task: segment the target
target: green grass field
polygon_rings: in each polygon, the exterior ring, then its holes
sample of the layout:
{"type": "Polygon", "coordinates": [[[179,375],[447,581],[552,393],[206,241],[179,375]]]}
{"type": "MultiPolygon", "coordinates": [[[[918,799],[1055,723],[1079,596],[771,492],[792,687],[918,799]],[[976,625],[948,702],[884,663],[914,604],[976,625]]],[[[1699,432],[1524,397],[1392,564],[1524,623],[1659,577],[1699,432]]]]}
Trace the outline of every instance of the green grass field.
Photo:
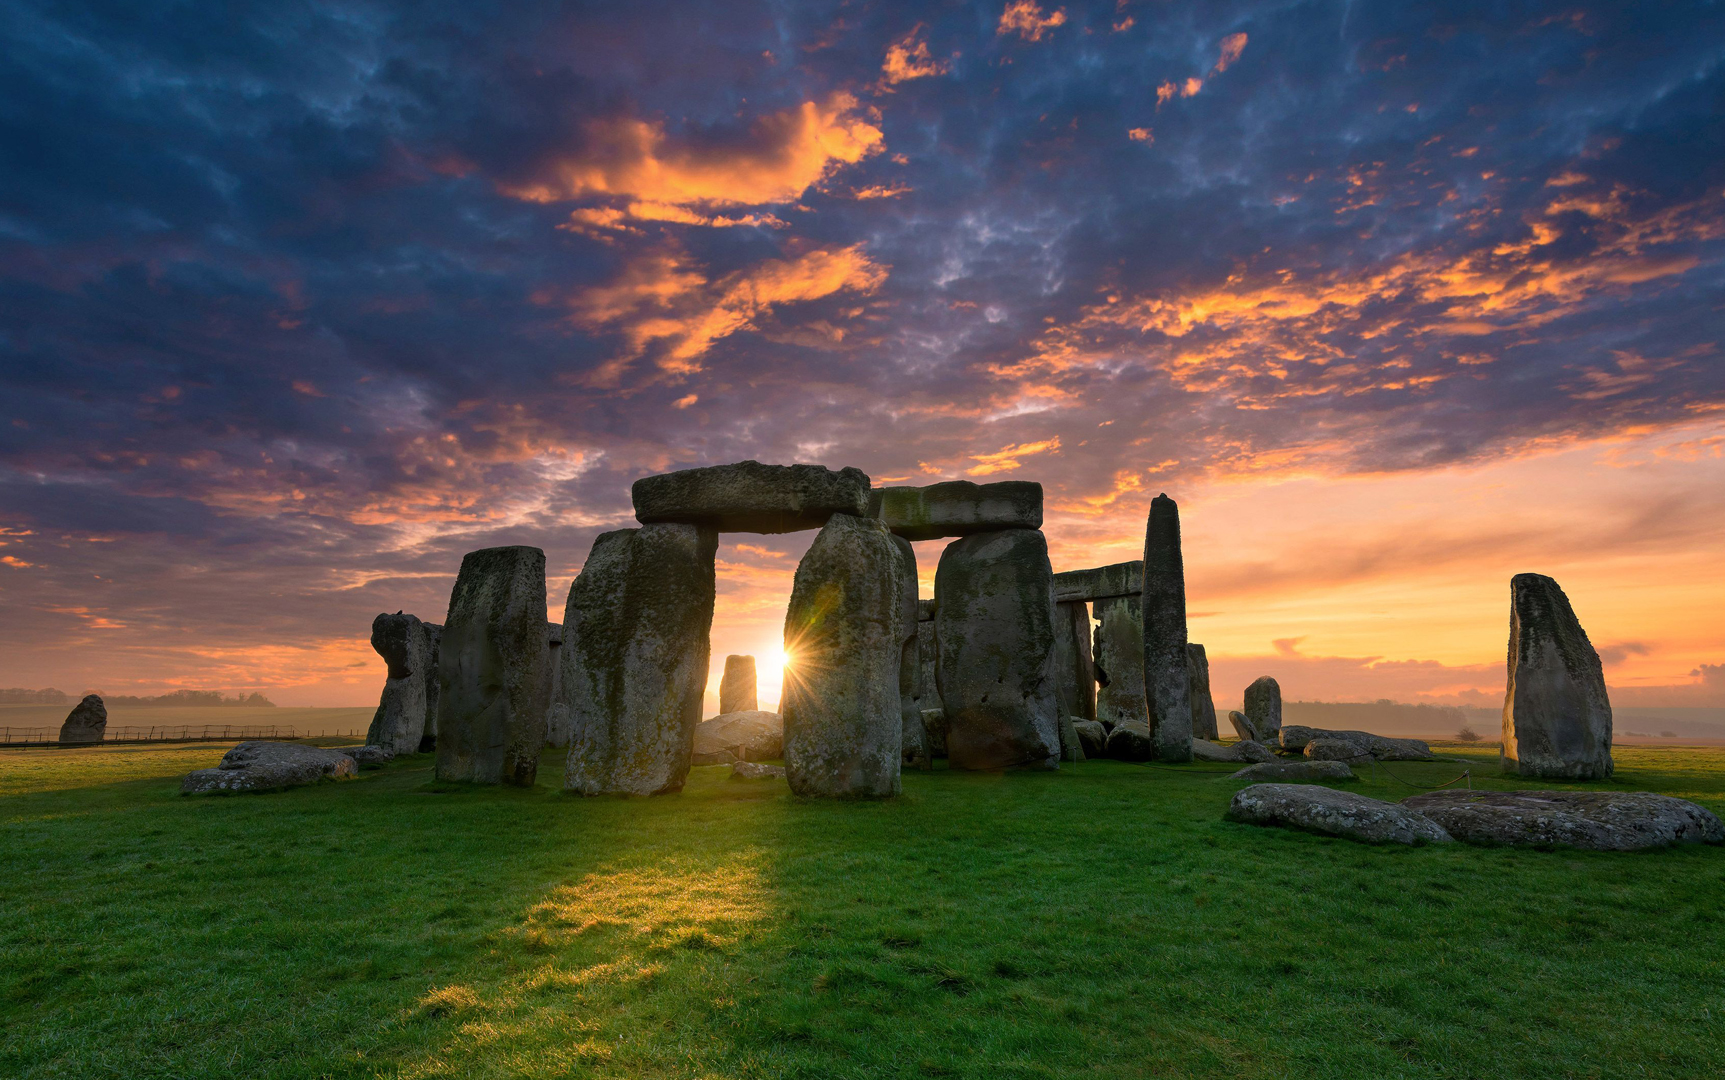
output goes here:
{"type": "MultiPolygon", "coordinates": [[[[630,801],[562,796],[560,762],[547,756],[538,790],[442,788],[421,756],[347,782],[260,796],[180,798],[177,778],[216,761],[225,746],[0,751],[0,1077],[1528,1077],[1705,1077],[1725,1074],[1725,849],[1693,847],[1632,855],[1461,847],[1383,848],[1221,821],[1236,784],[1219,765],[1162,770],[1095,761],[1043,775],[906,774],[904,797],[884,805],[797,802],[780,783],[731,783],[722,767],[697,769],[682,796],[630,801]]],[[[1623,749],[1613,787],[1669,792],[1725,812],[1725,749],[1623,749]]],[[[1436,783],[1460,767],[1397,764],[1401,776],[1436,783]]],[[[1357,789],[1385,798],[1412,793],[1382,777],[1357,789]]],[[[1451,750],[1474,755],[1495,775],[1495,749],[1451,750]]]]}

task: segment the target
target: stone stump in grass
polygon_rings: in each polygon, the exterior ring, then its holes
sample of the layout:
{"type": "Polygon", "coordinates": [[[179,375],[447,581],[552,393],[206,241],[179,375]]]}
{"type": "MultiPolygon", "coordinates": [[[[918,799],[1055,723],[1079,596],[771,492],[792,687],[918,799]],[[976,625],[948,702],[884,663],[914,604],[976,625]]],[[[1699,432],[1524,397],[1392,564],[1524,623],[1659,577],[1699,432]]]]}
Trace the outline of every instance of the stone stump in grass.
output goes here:
{"type": "Polygon", "coordinates": [[[1262,676],[1247,687],[1244,695],[1245,717],[1254,739],[1267,745],[1278,745],[1282,726],[1282,699],[1278,682],[1271,676],[1262,676]]]}
{"type": "Polygon", "coordinates": [[[544,553],[539,548],[512,546],[476,550],[465,555],[454,587],[439,650],[439,704],[436,773],[438,780],[533,786],[536,777],[538,757],[546,742],[550,661],[545,618],[546,594],[544,553]]]}
{"type": "Polygon", "coordinates": [[[709,637],[714,608],[717,535],[713,529],[689,524],[651,524],[599,535],[568,595],[564,620],[565,639],[561,693],[569,713],[571,732],[564,787],[579,794],[648,795],[680,791],[686,781],[708,673],[709,637]]]}
{"type": "Polygon", "coordinates": [[[905,566],[893,537],[881,521],[837,512],[830,516],[797,568],[785,622],[785,652],[789,656],[781,697],[786,775],[793,792],[806,797],[885,798],[900,792],[903,721],[901,712],[900,673],[907,633],[905,566]]]}
{"type": "Polygon", "coordinates": [[[751,655],[728,655],[726,661],[719,691],[719,713],[724,714],[758,710],[757,670],[755,657],[751,655]]]}
{"type": "Polygon", "coordinates": [[[1512,601],[1508,656],[1508,683],[1503,711],[1501,760],[1504,768],[1528,777],[1579,780],[1603,779],[1612,775],[1612,714],[1600,660],[1563,591],[1553,578],[1535,574],[1517,574],[1511,581],[1512,601]]]}
{"type": "Polygon", "coordinates": [[[1147,723],[1148,708],[1144,691],[1142,623],[1138,597],[1120,596],[1095,601],[1093,607],[1097,624],[1094,633],[1093,662],[1097,687],[1095,717],[1110,728],[1122,723],[1147,723]]]}
{"type": "Polygon", "coordinates": [[[1143,625],[1144,679],[1149,722],[1157,759],[1176,763],[1191,759],[1192,712],[1183,561],[1177,504],[1163,493],[1153,499],[1146,527],[1141,612],[1143,625]]]}
{"type": "Polygon", "coordinates": [[[435,672],[437,649],[435,640],[427,625],[414,615],[399,613],[376,615],[371,628],[371,646],[386,662],[386,681],[380,697],[380,702],[366,736],[366,744],[385,747],[397,756],[417,753],[427,732],[431,680],[427,676],[435,672]]]}
{"type": "Polygon", "coordinates": [[[90,694],[83,697],[67,716],[59,733],[59,743],[72,745],[98,743],[103,741],[108,717],[104,702],[99,695],[90,694]]]}
{"type": "Polygon", "coordinates": [[[1204,645],[1192,643],[1188,645],[1189,668],[1191,676],[1191,690],[1193,737],[1206,740],[1216,740],[1219,736],[1217,717],[1211,692],[1209,669],[1204,645]]]}

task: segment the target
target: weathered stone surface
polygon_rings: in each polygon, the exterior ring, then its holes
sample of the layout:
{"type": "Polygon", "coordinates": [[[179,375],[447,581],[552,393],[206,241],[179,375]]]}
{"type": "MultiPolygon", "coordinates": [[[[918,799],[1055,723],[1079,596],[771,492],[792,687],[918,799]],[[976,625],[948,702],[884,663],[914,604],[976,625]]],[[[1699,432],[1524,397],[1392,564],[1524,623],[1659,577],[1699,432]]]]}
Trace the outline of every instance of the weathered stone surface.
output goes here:
{"type": "Polygon", "coordinates": [[[648,795],[679,791],[685,783],[708,672],[710,630],[715,600],[716,532],[685,524],[654,524],[600,535],[569,592],[564,621],[568,642],[563,651],[562,696],[571,716],[571,737],[565,777],[565,789],[585,795],[648,795]]]}
{"type": "Polygon", "coordinates": [[[562,624],[547,622],[548,661],[547,690],[545,699],[548,703],[546,723],[546,737],[548,746],[567,747],[567,732],[570,726],[567,709],[559,710],[558,706],[562,702],[561,685],[562,662],[561,657],[564,634],[562,624]],[[562,742],[557,741],[559,734],[564,736],[562,742]]]}
{"type": "Polygon", "coordinates": [[[1074,726],[1086,758],[1102,758],[1107,755],[1108,730],[1097,720],[1075,722],[1074,726]]]}
{"type": "Polygon", "coordinates": [[[1308,741],[1303,748],[1304,757],[1309,760],[1318,761],[1342,761],[1352,763],[1358,761],[1370,761],[1373,756],[1370,751],[1360,744],[1344,740],[1321,738],[1308,741]]]}
{"type": "Polygon", "coordinates": [[[1247,716],[1238,710],[1230,710],[1228,716],[1229,720],[1237,738],[1241,740],[1260,741],[1258,735],[1247,716]]]}
{"type": "Polygon", "coordinates": [[[1138,597],[1142,591],[1143,571],[1142,559],[1097,567],[1054,574],[1054,595],[1057,603],[1094,601],[1119,597],[1138,597]]]}
{"type": "Polygon", "coordinates": [[[891,538],[900,563],[900,624],[903,637],[900,647],[898,678],[902,763],[928,769],[932,763],[922,725],[921,712],[921,682],[922,666],[919,647],[920,608],[916,560],[913,548],[904,537],[895,535],[891,538]]]}
{"type": "Polygon", "coordinates": [[[787,771],[784,766],[765,764],[749,761],[738,761],[732,765],[730,780],[760,780],[787,777],[787,771]]]}
{"type": "Polygon", "coordinates": [[[443,625],[421,621],[421,628],[425,635],[428,649],[429,663],[423,674],[425,686],[425,727],[418,750],[421,754],[435,750],[440,694],[440,679],[439,662],[443,625]]]}
{"type": "Polygon", "coordinates": [[[1177,504],[1161,493],[1152,502],[1147,523],[1141,603],[1144,643],[1144,678],[1149,720],[1158,759],[1173,762],[1190,760],[1193,718],[1183,562],[1177,504]]]}
{"type": "Polygon", "coordinates": [[[471,551],[464,558],[455,584],[439,651],[440,687],[436,773],[440,780],[533,786],[547,731],[550,654],[546,629],[545,557],[539,548],[512,546],[471,551]]]}
{"type": "Polygon", "coordinates": [[[358,767],[371,769],[380,768],[394,759],[397,755],[387,746],[369,745],[336,748],[338,752],[346,755],[354,760],[358,767]]]}
{"type": "Polygon", "coordinates": [[[387,664],[386,681],[366,739],[368,744],[386,747],[399,756],[418,752],[426,734],[437,655],[435,640],[427,625],[413,615],[398,612],[375,616],[371,630],[371,645],[387,664]]]}
{"type": "MultiPolygon", "coordinates": [[[[923,713],[941,708],[937,677],[938,650],[935,625],[932,619],[918,621],[916,632],[918,666],[917,699],[919,711],[923,713]]],[[[925,746],[937,757],[944,756],[944,741],[938,753],[934,753],[934,744],[928,742],[925,732],[925,746]]]]}
{"type": "Polygon", "coordinates": [[[1257,741],[1273,745],[1279,742],[1282,725],[1282,700],[1278,682],[1271,676],[1262,676],[1247,687],[1244,697],[1245,715],[1257,741]]]}
{"type": "Polygon", "coordinates": [[[950,765],[957,769],[1059,768],[1059,724],[1054,682],[1054,610],[1046,539],[1039,530],[1012,529],[960,538],[947,546],[940,557],[936,577],[937,682],[947,722],[947,749],[950,765]]]}
{"type": "Polygon", "coordinates": [[[1725,843],[1725,828],[1714,814],[1689,800],[1642,792],[1527,791],[1493,792],[1445,790],[1408,797],[1401,805],[1416,809],[1437,822],[1458,839],[1468,843],[1513,846],[1561,845],[1592,850],[1630,851],[1688,842],[1725,843]]]}
{"type": "Polygon", "coordinates": [[[292,743],[264,741],[249,741],[238,744],[226,753],[216,768],[193,771],[182,782],[182,794],[265,791],[313,783],[326,779],[340,780],[353,778],[357,773],[356,759],[343,751],[292,743]]]}
{"type": "Polygon", "coordinates": [[[89,694],[82,698],[65,719],[59,733],[59,742],[63,744],[89,744],[103,741],[108,718],[104,702],[99,695],[89,694]]]}
{"type": "Polygon", "coordinates": [[[869,511],[870,482],[866,474],[852,467],[834,471],[814,464],[765,465],[751,460],[733,464],[691,469],[641,478],[631,486],[636,518],[643,523],[685,523],[725,532],[781,533],[822,527],[835,512],[864,517],[869,511]]]}
{"type": "MultiPolygon", "coordinates": [[[[572,737],[573,725],[573,715],[567,703],[561,700],[555,700],[549,710],[547,725],[547,741],[549,746],[561,748],[568,746],[572,737]]],[[[559,657],[559,667],[563,666],[559,657]]]]}
{"type": "Polygon", "coordinates": [[[1075,726],[1081,719],[1068,715],[1061,718],[1060,736],[1061,756],[1063,761],[1076,763],[1086,760],[1087,756],[1083,749],[1082,742],[1075,726]]]}
{"type": "Polygon", "coordinates": [[[1155,745],[1148,724],[1138,721],[1124,721],[1115,725],[1109,733],[1106,744],[1106,756],[1115,760],[1130,761],[1149,761],[1155,756],[1155,745]]]}
{"type": "Polygon", "coordinates": [[[1216,711],[1212,699],[1208,662],[1203,644],[1187,644],[1189,666],[1192,709],[1193,738],[1216,740],[1219,736],[1216,711]]]}
{"type": "Polygon", "coordinates": [[[1227,746],[1206,740],[1194,738],[1192,745],[1193,760],[1228,763],[1252,763],[1273,761],[1275,757],[1269,750],[1257,742],[1246,740],[1227,746]]]}
{"type": "Polygon", "coordinates": [[[1082,602],[1056,604],[1055,613],[1055,670],[1057,707],[1062,715],[1084,720],[1095,719],[1095,685],[1091,624],[1088,605],[1082,602]]]}
{"type": "Polygon", "coordinates": [[[1096,686],[1096,718],[1109,727],[1125,722],[1147,723],[1148,709],[1144,693],[1143,670],[1142,622],[1137,597],[1116,597],[1095,601],[1093,608],[1097,624],[1094,632],[1093,665],[1096,686]]]}
{"type": "Polygon", "coordinates": [[[878,488],[871,491],[868,516],[881,519],[894,534],[915,541],[964,536],[1010,528],[1040,529],[1043,516],[1043,491],[1039,482],[1009,481],[978,485],[969,481],[950,481],[927,486],[878,488]]]}
{"type": "Polygon", "coordinates": [[[751,655],[728,655],[726,660],[719,691],[719,714],[753,711],[758,709],[757,671],[755,658],[751,655]]]}
{"type": "Polygon", "coordinates": [[[698,723],[693,738],[691,763],[695,765],[719,764],[743,760],[759,761],[783,758],[784,723],[778,712],[751,710],[718,715],[698,723]]]}
{"type": "Polygon", "coordinates": [[[1565,593],[1552,578],[1535,574],[1518,574],[1511,580],[1512,604],[1508,654],[1508,684],[1503,712],[1501,760],[1504,768],[1528,777],[1583,780],[1603,779],[1612,775],[1612,714],[1599,657],[1579,622],[1565,593]]]}
{"type": "Polygon", "coordinates": [[[1322,729],[1299,725],[1286,725],[1280,731],[1279,744],[1284,752],[1304,752],[1310,757],[1309,745],[1314,741],[1337,741],[1349,743],[1378,760],[1434,760],[1428,744],[1421,740],[1385,737],[1362,731],[1322,729]]]}
{"type": "Polygon", "coordinates": [[[1338,761],[1297,761],[1293,762],[1272,762],[1253,764],[1231,775],[1235,779],[1245,779],[1259,782],[1296,781],[1353,780],[1355,775],[1347,763],[1338,761]]]}
{"type": "Polygon", "coordinates": [[[939,759],[947,757],[946,742],[946,733],[947,727],[944,709],[939,708],[921,709],[922,721],[925,741],[933,758],[939,759]]]}
{"type": "Polygon", "coordinates": [[[786,675],[783,689],[784,753],[788,780],[794,793],[804,796],[854,798],[889,798],[900,791],[903,724],[900,708],[899,675],[907,629],[904,624],[905,567],[894,539],[881,521],[836,513],[826,524],[798,565],[785,622],[785,652],[794,659],[786,675]]]}
{"type": "Polygon", "coordinates": [[[1225,815],[1226,820],[1258,825],[1283,827],[1372,843],[1397,843],[1411,845],[1452,842],[1453,838],[1438,824],[1418,812],[1399,805],[1329,788],[1301,785],[1269,783],[1253,785],[1236,793],[1225,815]]]}

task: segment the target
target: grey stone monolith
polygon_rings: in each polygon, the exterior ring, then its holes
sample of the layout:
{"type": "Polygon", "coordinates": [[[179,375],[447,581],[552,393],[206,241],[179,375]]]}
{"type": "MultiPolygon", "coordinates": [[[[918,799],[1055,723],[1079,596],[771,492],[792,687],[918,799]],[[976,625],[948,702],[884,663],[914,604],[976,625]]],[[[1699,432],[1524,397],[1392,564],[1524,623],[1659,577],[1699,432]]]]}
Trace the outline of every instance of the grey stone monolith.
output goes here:
{"type": "Polygon", "coordinates": [[[695,726],[700,722],[710,654],[709,637],[715,601],[716,532],[688,524],[655,524],[600,534],[571,587],[566,606],[561,693],[570,715],[571,734],[564,789],[584,795],[649,795],[681,791],[690,768],[695,726]]]}
{"type": "Polygon", "coordinates": [[[386,663],[386,681],[365,741],[369,745],[384,746],[397,756],[418,753],[429,721],[430,698],[428,673],[435,670],[437,651],[427,625],[415,616],[399,612],[375,616],[371,630],[371,645],[386,663]]]}
{"type": "Polygon", "coordinates": [[[1517,574],[1511,581],[1512,602],[1508,654],[1508,681],[1503,711],[1501,760],[1504,767],[1522,776],[1552,779],[1592,780],[1610,777],[1614,767],[1611,753],[1613,717],[1599,657],[1577,618],[1565,593],[1553,578],[1535,574],[1517,574]]]}
{"type": "Polygon", "coordinates": [[[1212,697],[1207,657],[1203,644],[1188,644],[1189,669],[1191,676],[1191,690],[1193,737],[1213,741],[1219,737],[1217,716],[1212,697]]]}
{"type": "Polygon", "coordinates": [[[947,546],[940,557],[935,584],[938,685],[947,724],[946,746],[950,767],[960,769],[1059,768],[1059,710],[1055,690],[1055,618],[1046,538],[1039,530],[1012,529],[960,538],[947,546]]]}
{"type": "Polygon", "coordinates": [[[914,550],[906,539],[895,534],[892,539],[900,564],[900,622],[903,635],[898,673],[901,725],[901,753],[905,764],[927,769],[932,761],[921,720],[921,665],[919,651],[919,613],[917,566],[914,550]]]}
{"type": "Polygon", "coordinates": [[[719,691],[719,713],[724,714],[759,710],[756,661],[753,655],[729,655],[726,659],[719,691]]]}
{"type": "Polygon", "coordinates": [[[1092,607],[1096,621],[1093,656],[1096,690],[1095,718],[1112,728],[1122,722],[1147,723],[1147,708],[1143,677],[1142,621],[1137,597],[1123,596],[1094,601],[1092,607]]]}
{"type": "Polygon", "coordinates": [[[869,510],[870,478],[855,467],[833,470],[811,464],[771,465],[750,460],[732,464],[691,469],[645,477],[634,482],[631,493],[637,519],[644,523],[687,523],[727,532],[780,533],[819,528],[836,512],[863,517],[869,510]]]}
{"type": "Polygon", "coordinates": [[[1176,762],[1191,760],[1192,713],[1185,589],[1178,510],[1175,501],[1160,493],[1152,502],[1147,522],[1141,604],[1144,641],[1144,677],[1149,720],[1157,760],[1176,762]]]}
{"type": "Polygon", "coordinates": [[[538,757],[546,742],[550,659],[546,629],[545,556],[540,548],[512,546],[483,549],[465,555],[454,587],[439,649],[439,700],[436,771],[438,780],[532,786],[536,778],[538,757]]]}
{"type": "Polygon", "coordinates": [[[785,622],[785,650],[789,661],[780,698],[784,724],[784,758],[791,790],[801,796],[848,798],[886,798],[900,793],[902,744],[900,673],[907,632],[905,566],[893,537],[880,520],[835,513],[821,530],[797,567],[785,622]]]}
{"type": "Polygon", "coordinates": [[[1248,686],[1244,694],[1244,714],[1255,739],[1267,745],[1278,745],[1282,726],[1282,699],[1279,684],[1272,676],[1262,676],[1248,686]]]}
{"type": "Polygon", "coordinates": [[[58,741],[63,744],[88,744],[103,742],[108,716],[103,699],[98,694],[88,694],[73,708],[63,722],[58,741]]]}
{"type": "Polygon", "coordinates": [[[1056,604],[1055,612],[1055,670],[1057,703],[1061,715],[1083,720],[1095,719],[1096,701],[1091,621],[1088,604],[1079,601],[1056,604]]]}
{"type": "Polygon", "coordinates": [[[421,621],[421,628],[426,637],[429,659],[428,667],[424,674],[426,707],[425,716],[425,727],[417,752],[424,753],[435,750],[440,693],[439,659],[443,629],[443,625],[421,621]]]}
{"type": "Polygon", "coordinates": [[[980,485],[970,481],[949,481],[924,487],[898,487],[873,489],[870,498],[869,516],[881,519],[894,534],[915,541],[964,536],[1011,528],[1041,529],[1043,514],[1043,490],[1039,482],[1007,481],[980,485]]]}

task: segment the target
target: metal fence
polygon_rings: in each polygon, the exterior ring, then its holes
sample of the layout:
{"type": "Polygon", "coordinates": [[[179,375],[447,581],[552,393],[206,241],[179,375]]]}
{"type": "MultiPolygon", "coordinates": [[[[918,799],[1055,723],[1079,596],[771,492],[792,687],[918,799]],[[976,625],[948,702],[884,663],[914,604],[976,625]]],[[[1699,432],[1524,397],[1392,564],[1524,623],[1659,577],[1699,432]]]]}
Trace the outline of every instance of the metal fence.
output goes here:
{"type": "MultiPolygon", "coordinates": [[[[102,740],[103,744],[120,743],[230,741],[236,742],[257,739],[287,740],[320,737],[336,737],[359,738],[357,732],[322,732],[300,731],[290,726],[247,726],[210,724],[206,725],[172,725],[111,727],[107,729],[102,740]]],[[[58,726],[37,727],[0,727],[0,745],[23,746],[60,746],[58,726]]],[[[79,743],[63,745],[92,745],[79,743]]]]}

